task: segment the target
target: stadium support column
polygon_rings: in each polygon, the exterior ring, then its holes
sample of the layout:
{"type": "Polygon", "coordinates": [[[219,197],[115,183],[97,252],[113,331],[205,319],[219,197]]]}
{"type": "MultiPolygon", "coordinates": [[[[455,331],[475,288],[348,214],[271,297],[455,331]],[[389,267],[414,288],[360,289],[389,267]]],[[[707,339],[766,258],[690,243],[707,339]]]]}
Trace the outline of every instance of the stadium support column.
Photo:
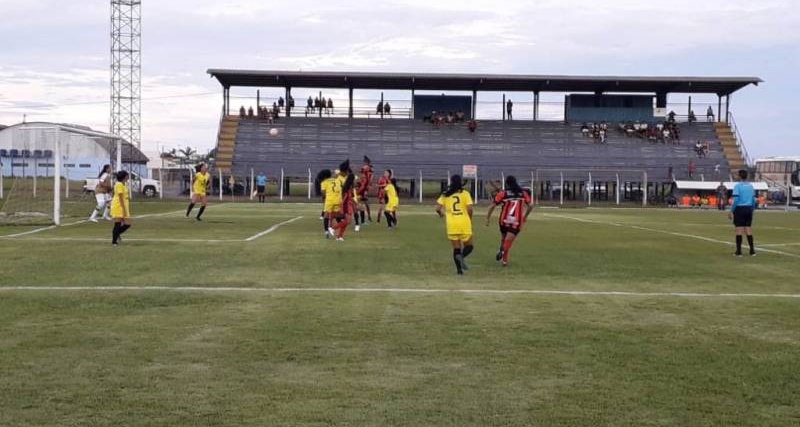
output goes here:
{"type": "Polygon", "coordinates": [[[534,95],[534,105],[533,120],[536,121],[539,119],[540,93],[540,92],[535,90],[534,95]]]}
{"type": "Polygon", "coordinates": [[[471,115],[471,119],[474,120],[476,119],[477,105],[477,90],[473,90],[472,107],[471,115]]]}
{"type": "Polygon", "coordinates": [[[257,108],[256,110],[257,112],[260,111],[260,90],[257,90],[256,97],[256,104],[257,108]]]}
{"type": "Polygon", "coordinates": [[[353,105],[353,89],[351,86],[348,90],[349,106],[348,113],[348,117],[352,119],[353,117],[354,110],[353,105]]]}
{"type": "Polygon", "coordinates": [[[410,119],[414,119],[415,117],[414,103],[415,91],[413,88],[411,91],[411,100],[410,119]]]}
{"type": "Polygon", "coordinates": [[[506,103],[506,97],[504,93],[502,96],[502,103],[501,107],[502,113],[502,121],[506,121],[506,111],[505,107],[506,103]]]}
{"type": "Polygon", "coordinates": [[[721,111],[722,105],[722,95],[719,95],[718,93],[718,102],[717,117],[717,121],[721,122],[722,120],[722,109],[721,111]]]}
{"type": "Polygon", "coordinates": [[[291,117],[291,107],[289,101],[291,98],[291,87],[286,87],[285,90],[285,116],[287,117],[291,117]]]}
{"type": "Polygon", "coordinates": [[[725,120],[726,123],[730,123],[730,110],[729,112],[730,106],[730,94],[727,94],[726,97],[726,108],[725,113],[726,111],[725,120]]]}
{"type": "Polygon", "coordinates": [[[380,105],[381,105],[380,118],[383,119],[384,117],[385,104],[384,103],[384,94],[385,93],[381,92],[380,105]]]}

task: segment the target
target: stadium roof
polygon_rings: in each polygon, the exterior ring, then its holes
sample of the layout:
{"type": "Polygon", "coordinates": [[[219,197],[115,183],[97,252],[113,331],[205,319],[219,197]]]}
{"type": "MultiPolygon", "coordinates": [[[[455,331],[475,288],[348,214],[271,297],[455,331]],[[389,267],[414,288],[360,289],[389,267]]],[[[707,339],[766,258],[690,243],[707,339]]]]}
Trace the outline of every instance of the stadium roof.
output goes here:
{"type": "Polygon", "coordinates": [[[751,84],[757,85],[764,81],[757,77],[671,77],[527,75],[412,73],[336,72],[272,71],[209,69],[208,73],[219,81],[223,87],[286,87],[367,89],[386,90],[404,90],[499,91],[584,92],[673,93],[712,93],[723,96],[733,93],[751,84]]]}

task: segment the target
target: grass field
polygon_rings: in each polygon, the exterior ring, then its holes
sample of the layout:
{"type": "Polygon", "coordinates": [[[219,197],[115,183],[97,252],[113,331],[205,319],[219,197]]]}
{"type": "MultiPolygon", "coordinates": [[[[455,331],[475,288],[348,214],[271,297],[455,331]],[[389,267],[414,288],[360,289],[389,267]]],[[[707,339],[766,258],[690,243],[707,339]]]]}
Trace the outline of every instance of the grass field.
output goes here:
{"type": "Polygon", "coordinates": [[[201,223],[183,218],[181,203],[142,202],[133,204],[135,219],[120,248],[110,247],[110,224],[79,224],[51,229],[29,226],[0,227],[0,379],[0,425],[17,426],[274,426],[800,426],[800,213],[757,212],[755,228],[758,257],[732,258],[732,229],[724,215],[717,212],[627,209],[539,209],[512,250],[511,265],[504,269],[494,261],[498,237],[495,224],[484,227],[485,207],[477,209],[476,246],[466,277],[456,277],[443,225],[429,207],[401,206],[397,231],[373,223],[339,243],[323,238],[317,205],[273,204],[214,204],[201,223]]]}

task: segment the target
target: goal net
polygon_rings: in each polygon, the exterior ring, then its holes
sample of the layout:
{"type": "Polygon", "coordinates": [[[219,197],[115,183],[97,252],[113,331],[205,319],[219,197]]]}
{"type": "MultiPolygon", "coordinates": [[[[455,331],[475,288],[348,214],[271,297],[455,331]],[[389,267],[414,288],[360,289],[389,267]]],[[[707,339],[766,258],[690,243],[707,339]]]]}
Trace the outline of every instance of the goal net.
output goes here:
{"type": "Polygon", "coordinates": [[[0,133],[0,225],[57,225],[87,219],[95,205],[93,186],[87,186],[87,179],[95,179],[104,164],[113,164],[112,157],[114,151],[113,136],[85,128],[61,125],[32,123],[13,126],[0,133]]]}

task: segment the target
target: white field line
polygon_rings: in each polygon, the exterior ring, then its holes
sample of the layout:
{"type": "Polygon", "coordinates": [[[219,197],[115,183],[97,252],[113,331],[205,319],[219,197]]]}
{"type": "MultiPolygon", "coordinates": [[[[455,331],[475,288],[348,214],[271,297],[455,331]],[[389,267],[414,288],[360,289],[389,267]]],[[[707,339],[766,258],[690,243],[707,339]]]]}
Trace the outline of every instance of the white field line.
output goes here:
{"type": "Polygon", "coordinates": [[[796,246],[800,246],[800,243],[782,243],[778,244],[764,244],[758,245],[761,247],[781,247],[796,246]]]}
{"type": "Polygon", "coordinates": [[[21,291],[62,291],[66,292],[83,291],[122,292],[162,292],[166,291],[179,292],[192,292],[225,293],[235,292],[246,293],[387,293],[432,294],[523,295],[599,296],[644,297],[697,298],[761,298],[800,299],[800,294],[735,293],[711,293],[604,291],[558,290],[513,290],[491,289],[435,289],[413,288],[258,288],[236,287],[208,287],[132,286],[67,286],[63,287],[53,286],[2,286],[0,292],[21,291]]]}
{"type": "Polygon", "coordinates": [[[282,226],[287,225],[303,218],[302,215],[294,218],[280,223],[273,226],[268,229],[254,235],[244,240],[250,242],[273,232],[282,226]]]}
{"type": "MultiPolygon", "coordinates": [[[[225,243],[234,242],[241,243],[246,240],[240,239],[192,239],[170,238],[129,238],[125,237],[125,242],[146,242],[177,243],[183,242],[200,243],[225,243]]],[[[20,241],[37,241],[44,242],[57,241],[90,242],[105,242],[109,240],[108,238],[92,238],[70,237],[41,237],[37,238],[18,238],[13,240],[20,241]]]]}
{"type": "Polygon", "coordinates": [[[33,234],[49,230],[56,228],[57,226],[53,225],[52,226],[44,227],[32,230],[25,232],[8,235],[0,236],[0,238],[9,239],[33,234]]]}
{"type": "MultiPolygon", "coordinates": [[[[694,239],[731,246],[735,245],[734,243],[706,237],[689,234],[673,232],[646,227],[613,222],[608,222],[575,217],[563,215],[545,214],[541,215],[557,218],[567,219],[580,222],[605,225],[618,227],[629,228],[637,230],[669,235],[694,239]]],[[[800,259],[800,255],[771,249],[764,248],[763,246],[757,246],[756,248],[760,251],[768,253],[772,253],[800,259]]]]}

